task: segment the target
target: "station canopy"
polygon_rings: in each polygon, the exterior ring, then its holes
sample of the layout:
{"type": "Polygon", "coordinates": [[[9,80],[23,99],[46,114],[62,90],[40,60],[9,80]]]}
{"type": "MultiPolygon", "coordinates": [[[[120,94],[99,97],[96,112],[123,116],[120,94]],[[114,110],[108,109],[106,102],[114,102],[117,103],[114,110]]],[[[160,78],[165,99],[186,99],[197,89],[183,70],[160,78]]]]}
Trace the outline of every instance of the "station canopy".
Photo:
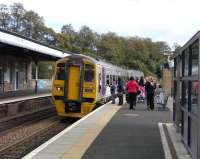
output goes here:
{"type": "Polygon", "coordinates": [[[27,57],[38,60],[54,60],[68,56],[70,53],[60,49],[46,45],[36,40],[31,39],[9,31],[7,31],[0,29],[0,54],[10,54],[16,56],[22,56],[27,57]]]}

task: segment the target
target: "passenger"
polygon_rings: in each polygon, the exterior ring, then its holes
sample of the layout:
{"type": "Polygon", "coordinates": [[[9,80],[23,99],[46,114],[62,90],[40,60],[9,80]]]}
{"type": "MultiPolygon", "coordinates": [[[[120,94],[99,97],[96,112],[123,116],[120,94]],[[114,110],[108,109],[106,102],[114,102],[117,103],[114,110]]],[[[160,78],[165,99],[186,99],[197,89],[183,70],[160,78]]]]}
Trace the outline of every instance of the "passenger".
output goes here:
{"type": "Polygon", "coordinates": [[[126,98],[126,102],[129,103],[129,97],[128,92],[127,85],[129,81],[130,80],[127,80],[125,86],[126,86],[125,91],[126,98]]]}
{"type": "Polygon", "coordinates": [[[147,100],[147,107],[148,111],[150,107],[151,110],[154,110],[154,94],[156,87],[156,83],[154,83],[152,79],[150,81],[148,78],[145,84],[145,88],[147,100]]]}
{"type": "Polygon", "coordinates": [[[136,84],[139,84],[139,78],[137,76],[135,81],[138,83],[136,84]]]}
{"type": "Polygon", "coordinates": [[[139,86],[145,87],[144,86],[144,80],[143,76],[141,76],[139,82],[139,86]]]}
{"type": "Polygon", "coordinates": [[[115,104],[115,97],[116,87],[114,82],[113,80],[113,84],[111,81],[110,90],[112,101],[111,105],[112,104],[115,104]]]}
{"type": "Polygon", "coordinates": [[[123,99],[124,87],[123,82],[121,78],[118,79],[117,91],[119,100],[119,104],[117,105],[123,105],[123,99]]]}
{"type": "Polygon", "coordinates": [[[127,89],[129,96],[129,101],[130,105],[129,109],[133,109],[134,110],[136,106],[136,101],[137,93],[139,89],[139,87],[136,81],[135,81],[133,77],[130,77],[130,80],[127,84],[127,89]]]}

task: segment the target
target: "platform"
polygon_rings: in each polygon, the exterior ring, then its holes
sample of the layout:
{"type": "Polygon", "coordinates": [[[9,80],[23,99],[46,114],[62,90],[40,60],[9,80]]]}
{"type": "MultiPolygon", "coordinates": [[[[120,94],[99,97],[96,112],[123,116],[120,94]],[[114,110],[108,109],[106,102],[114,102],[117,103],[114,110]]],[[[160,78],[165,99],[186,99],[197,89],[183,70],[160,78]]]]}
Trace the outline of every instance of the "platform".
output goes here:
{"type": "Polygon", "coordinates": [[[28,91],[23,91],[23,93],[21,93],[15,96],[14,95],[12,96],[7,96],[7,97],[5,96],[4,98],[0,98],[0,105],[5,104],[17,102],[22,101],[33,99],[40,98],[48,97],[52,95],[51,94],[49,90],[48,91],[46,90],[47,91],[42,91],[36,94],[34,93],[32,93],[28,91]]]}
{"type": "Polygon", "coordinates": [[[24,90],[10,91],[8,92],[0,93],[0,101],[6,99],[20,97],[27,96],[38,95],[42,94],[51,93],[51,89],[38,89],[37,93],[36,94],[34,89],[26,89],[24,90]]]}
{"type": "Polygon", "coordinates": [[[153,111],[148,111],[144,104],[138,104],[135,111],[128,109],[128,105],[126,104],[121,107],[121,106],[109,104],[104,105],[93,112],[83,118],[60,133],[27,155],[22,159],[77,159],[81,158],[86,159],[133,159],[146,159],[150,157],[156,159],[164,159],[168,157],[167,159],[173,158],[172,150],[169,149],[169,145],[167,139],[163,130],[164,129],[160,130],[160,123],[172,123],[172,113],[169,108],[167,111],[158,111],[157,109],[153,111]],[[164,151],[165,147],[167,149],[164,151]]]}

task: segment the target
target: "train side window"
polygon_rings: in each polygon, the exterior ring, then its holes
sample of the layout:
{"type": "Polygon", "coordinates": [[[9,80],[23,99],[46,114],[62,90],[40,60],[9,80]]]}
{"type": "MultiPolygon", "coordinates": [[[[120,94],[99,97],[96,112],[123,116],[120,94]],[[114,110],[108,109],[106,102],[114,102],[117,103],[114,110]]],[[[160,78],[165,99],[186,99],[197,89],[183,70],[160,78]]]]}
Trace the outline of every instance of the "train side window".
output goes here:
{"type": "Polygon", "coordinates": [[[113,82],[115,85],[115,75],[113,75],[113,82]]]}
{"type": "Polygon", "coordinates": [[[110,85],[112,81],[113,84],[113,77],[114,76],[110,75],[110,85]]]}
{"type": "Polygon", "coordinates": [[[85,64],[85,68],[84,79],[85,82],[93,82],[94,78],[94,66],[90,64],[85,64]]]}
{"type": "Polygon", "coordinates": [[[199,61],[199,44],[198,46],[199,42],[198,41],[196,42],[192,45],[192,60],[191,58],[192,62],[192,75],[198,75],[199,61]]]}
{"type": "Polygon", "coordinates": [[[57,65],[56,76],[56,80],[65,80],[65,64],[61,63],[60,63],[58,64],[57,65]]]}
{"type": "Polygon", "coordinates": [[[106,85],[109,85],[110,81],[109,80],[109,75],[107,75],[106,78],[106,85]]]}

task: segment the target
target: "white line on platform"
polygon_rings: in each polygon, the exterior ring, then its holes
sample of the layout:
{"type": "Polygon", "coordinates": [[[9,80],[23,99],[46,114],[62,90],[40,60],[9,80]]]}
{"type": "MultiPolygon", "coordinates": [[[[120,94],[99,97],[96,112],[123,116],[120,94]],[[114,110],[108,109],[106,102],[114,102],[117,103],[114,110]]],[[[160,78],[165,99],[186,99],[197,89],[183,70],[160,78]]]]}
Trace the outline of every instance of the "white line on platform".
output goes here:
{"type": "Polygon", "coordinates": [[[127,114],[123,114],[123,116],[129,116],[127,117],[131,116],[129,117],[135,117],[139,116],[139,114],[135,114],[125,113],[127,114]]]}
{"type": "Polygon", "coordinates": [[[0,100],[0,106],[2,104],[6,104],[16,102],[28,100],[33,99],[46,97],[51,96],[51,93],[47,93],[49,94],[34,95],[20,97],[12,98],[4,99],[0,100]]]}
{"type": "Polygon", "coordinates": [[[92,112],[88,114],[73,124],[65,129],[55,136],[54,137],[50,139],[46,142],[31,152],[21,159],[30,159],[36,155],[45,148],[52,143],[58,139],[72,129],[77,125],[79,124],[92,115],[96,112],[105,107],[108,103],[107,103],[102,106],[98,108],[92,112]]]}
{"type": "Polygon", "coordinates": [[[164,131],[163,127],[163,123],[158,123],[158,125],[161,137],[162,145],[165,156],[166,159],[172,159],[172,157],[169,147],[166,137],[164,131]]]}
{"type": "Polygon", "coordinates": [[[173,123],[166,123],[167,128],[170,136],[172,140],[173,145],[177,154],[180,159],[192,159],[192,158],[189,154],[187,150],[184,146],[181,140],[181,134],[176,132],[176,130],[174,126],[173,127],[173,123]]]}

